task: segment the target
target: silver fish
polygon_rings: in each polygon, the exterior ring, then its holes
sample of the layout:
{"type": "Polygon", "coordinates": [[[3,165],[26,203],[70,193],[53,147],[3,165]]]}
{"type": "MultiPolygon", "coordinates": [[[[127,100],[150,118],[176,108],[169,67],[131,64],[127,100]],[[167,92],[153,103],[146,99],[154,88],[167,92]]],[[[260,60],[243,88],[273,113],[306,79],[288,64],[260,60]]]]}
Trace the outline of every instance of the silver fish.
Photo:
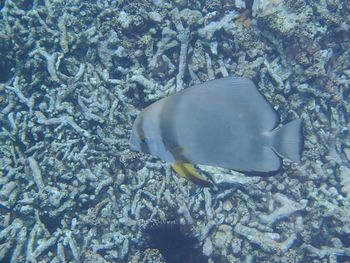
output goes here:
{"type": "Polygon", "coordinates": [[[134,123],[129,146],[134,150],[157,156],[167,162],[176,164],[189,163],[206,165],[227,168],[242,172],[258,174],[276,172],[282,167],[282,156],[299,164],[303,145],[302,122],[299,117],[283,126],[279,126],[279,117],[277,113],[259,91],[251,80],[243,77],[228,77],[210,81],[193,86],[178,93],[159,100],[141,111],[134,123]]]}

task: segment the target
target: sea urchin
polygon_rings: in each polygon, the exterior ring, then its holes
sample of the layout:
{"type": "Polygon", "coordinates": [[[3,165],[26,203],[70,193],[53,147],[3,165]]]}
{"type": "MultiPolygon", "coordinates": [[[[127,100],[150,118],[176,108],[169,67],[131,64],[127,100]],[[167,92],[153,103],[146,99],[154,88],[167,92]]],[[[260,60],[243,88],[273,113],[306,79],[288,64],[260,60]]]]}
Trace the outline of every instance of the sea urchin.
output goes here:
{"type": "Polygon", "coordinates": [[[170,220],[166,222],[152,222],[148,224],[142,232],[142,245],[143,249],[151,248],[152,249],[156,249],[160,252],[167,263],[206,263],[208,260],[201,252],[198,239],[193,232],[193,228],[189,225],[183,225],[170,220]]]}

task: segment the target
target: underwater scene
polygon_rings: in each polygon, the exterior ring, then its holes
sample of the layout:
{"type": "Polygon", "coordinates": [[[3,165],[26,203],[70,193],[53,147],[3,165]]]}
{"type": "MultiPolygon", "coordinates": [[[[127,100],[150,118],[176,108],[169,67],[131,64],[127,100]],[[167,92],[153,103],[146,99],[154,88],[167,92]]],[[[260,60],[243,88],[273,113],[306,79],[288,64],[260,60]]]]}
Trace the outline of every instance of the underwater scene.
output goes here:
{"type": "Polygon", "coordinates": [[[20,263],[99,262],[139,263],[330,262],[350,262],[350,0],[133,0],[0,0],[0,262],[20,263]]]}

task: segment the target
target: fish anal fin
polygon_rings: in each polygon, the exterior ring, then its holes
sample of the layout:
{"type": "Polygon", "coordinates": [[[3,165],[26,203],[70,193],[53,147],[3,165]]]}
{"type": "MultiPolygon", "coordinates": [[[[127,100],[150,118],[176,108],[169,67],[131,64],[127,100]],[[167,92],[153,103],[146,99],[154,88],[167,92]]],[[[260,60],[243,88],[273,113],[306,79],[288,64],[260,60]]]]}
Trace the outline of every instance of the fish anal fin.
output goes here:
{"type": "Polygon", "coordinates": [[[202,187],[213,187],[213,184],[200,175],[195,168],[191,163],[184,163],[176,162],[172,164],[172,167],[179,176],[184,178],[192,182],[197,185],[201,186],[202,187]]]}

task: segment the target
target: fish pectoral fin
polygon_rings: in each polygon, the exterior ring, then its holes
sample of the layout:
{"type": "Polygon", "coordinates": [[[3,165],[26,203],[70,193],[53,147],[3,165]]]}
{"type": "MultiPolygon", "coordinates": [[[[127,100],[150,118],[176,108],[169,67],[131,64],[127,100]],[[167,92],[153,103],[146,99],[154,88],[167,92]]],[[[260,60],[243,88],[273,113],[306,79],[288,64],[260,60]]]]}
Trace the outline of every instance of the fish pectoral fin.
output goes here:
{"type": "Polygon", "coordinates": [[[177,161],[177,163],[181,163],[182,162],[178,160],[182,160],[182,159],[186,152],[186,149],[184,147],[178,146],[173,146],[170,151],[177,161]]]}
{"type": "Polygon", "coordinates": [[[177,162],[172,164],[172,167],[179,176],[184,178],[192,182],[197,185],[204,187],[213,187],[213,184],[207,180],[202,176],[198,173],[194,166],[190,163],[181,163],[177,162]]]}

